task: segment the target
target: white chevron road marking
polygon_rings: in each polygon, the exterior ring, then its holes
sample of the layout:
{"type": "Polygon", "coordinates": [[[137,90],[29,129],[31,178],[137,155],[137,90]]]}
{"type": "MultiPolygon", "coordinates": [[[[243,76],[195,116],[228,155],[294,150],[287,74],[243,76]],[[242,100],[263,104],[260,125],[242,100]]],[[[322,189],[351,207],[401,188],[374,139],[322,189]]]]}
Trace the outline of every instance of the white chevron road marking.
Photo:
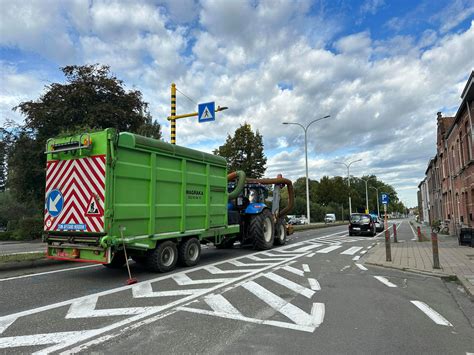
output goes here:
{"type": "Polygon", "coordinates": [[[22,336],[4,337],[0,338],[0,349],[5,348],[45,345],[62,343],[63,342],[81,336],[90,332],[91,331],[70,331],[68,332],[64,332],[50,333],[30,335],[22,336]]]}
{"type": "Polygon", "coordinates": [[[340,253],[340,254],[345,255],[352,255],[356,253],[360,250],[364,248],[362,247],[352,247],[348,249],[340,253]]]}
{"type": "Polygon", "coordinates": [[[332,245],[334,246],[330,246],[326,248],[316,251],[316,253],[328,253],[337,249],[341,248],[341,245],[332,245]]]}
{"type": "Polygon", "coordinates": [[[372,276],[376,279],[387,286],[388,287],[395,288],[398,286],[390,282],[387,278],[380,276],[372,276]]]}
{"type": "Polygon", "coordinates": [[[291,290],[299,294],[301,294],[307,298],[311,298],[314,294],[314,291],[311,290],[303,286],[285,278],[272,272],[262,275],[265,277],[291,290]]]}

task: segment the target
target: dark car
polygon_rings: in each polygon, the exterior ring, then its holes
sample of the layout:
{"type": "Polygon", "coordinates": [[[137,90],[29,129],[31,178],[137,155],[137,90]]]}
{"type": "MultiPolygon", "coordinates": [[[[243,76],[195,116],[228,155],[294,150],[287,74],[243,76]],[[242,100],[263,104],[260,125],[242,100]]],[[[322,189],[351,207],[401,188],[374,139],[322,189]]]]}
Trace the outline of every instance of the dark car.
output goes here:
{"type": "Polygon", "coordinates": [[[350,215],[349,234],[350,236],[357,235],[364,235],[376,236],[376,227],[372,217],[368,214],[354,213],[350,215]]]}
{"type": "Polygon", "coordinates": [[[372,219],[375,224],[376,228],[376,232],[380,232],[384,231],[384,221],[376,215],[372,214],[371,215],[372,219]]]}

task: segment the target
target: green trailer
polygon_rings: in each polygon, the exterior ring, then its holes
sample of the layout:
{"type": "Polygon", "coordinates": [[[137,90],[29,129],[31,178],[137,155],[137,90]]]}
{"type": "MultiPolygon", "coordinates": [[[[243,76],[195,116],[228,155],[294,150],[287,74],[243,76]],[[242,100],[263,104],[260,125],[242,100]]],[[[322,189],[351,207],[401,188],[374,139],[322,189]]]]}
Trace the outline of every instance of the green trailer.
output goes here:
{"type": "Polygon", "coordinates": [[[199,260],[201,243],[211,243],[218,245],[241,232],[239,223],[229,224],[227,207],[228,201],[226,160],[220,157],[126,132],[119,133],[113,129],[107,129],[102,131],[49,139],[46,145],[47,164],[46,175],[46,190],[44,214],[44,238],[48,245],[47,257],[53,259],[100,263],[110,267],[121,267],[125,264],[124,248],[136,262],[146,264],[153,270],[162,272],[172,270],[178,261],[187,266],[195,265],[199,260]]]}

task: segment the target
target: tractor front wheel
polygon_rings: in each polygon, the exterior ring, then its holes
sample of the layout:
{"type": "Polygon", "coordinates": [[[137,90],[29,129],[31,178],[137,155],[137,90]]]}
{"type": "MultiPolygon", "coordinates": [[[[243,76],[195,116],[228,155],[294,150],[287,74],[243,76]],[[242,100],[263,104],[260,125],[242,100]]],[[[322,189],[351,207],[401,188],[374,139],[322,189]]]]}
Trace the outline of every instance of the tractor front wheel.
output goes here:
{"type": "Polygon", "coordinates": [[[264,209],[262,213],[255,215],[250,216],[250,220],[249,225],[248,234],[251,238],[254,249],[261,250],[266,250],[272,248],[274,240],[274,228],[273,217],[271,213],[268,209],[264,209]]]}
{"type": "Polygon", "coordinates": [[[283,220],[279,220],[276,225],[275,228],[276,236],[275,234],[274,244],[277,245],[282,245],[286,244],[287,239],[287,235],[286,226],[283,220]]]}

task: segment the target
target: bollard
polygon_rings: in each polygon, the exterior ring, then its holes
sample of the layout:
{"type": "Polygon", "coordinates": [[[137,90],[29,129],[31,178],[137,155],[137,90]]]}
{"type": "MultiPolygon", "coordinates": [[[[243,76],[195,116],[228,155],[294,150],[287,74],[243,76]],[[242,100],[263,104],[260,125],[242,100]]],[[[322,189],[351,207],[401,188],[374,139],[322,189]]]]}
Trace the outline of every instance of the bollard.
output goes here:
{"type": "Polygon", "coordinates": [[[431,235],[432,244],[433,256],[433,268],[436,269],[440,269],[439,255],[438,242],[437,234],[434,232],[432,232],[431,235]]]}
{"type": "Polygon", "coordinates": [[[396,224],[393,224],[393,233],[394,243],[398,243],[397,237],[397,233],[396,224]]]}
{"type": "Polygon", "coordinates": [[[418,241],[421,242],[422,242],[422,238],[421,229],[419,225],[417,228],[418,241]]]}
{"type": "Polygon", "coordinates": [[[385,239],[386,257],[386,261],[392,261],[391,258],[391,252],[390,237],[390,233],[388,229],[386,229],[385,232],[385,239]]]}

